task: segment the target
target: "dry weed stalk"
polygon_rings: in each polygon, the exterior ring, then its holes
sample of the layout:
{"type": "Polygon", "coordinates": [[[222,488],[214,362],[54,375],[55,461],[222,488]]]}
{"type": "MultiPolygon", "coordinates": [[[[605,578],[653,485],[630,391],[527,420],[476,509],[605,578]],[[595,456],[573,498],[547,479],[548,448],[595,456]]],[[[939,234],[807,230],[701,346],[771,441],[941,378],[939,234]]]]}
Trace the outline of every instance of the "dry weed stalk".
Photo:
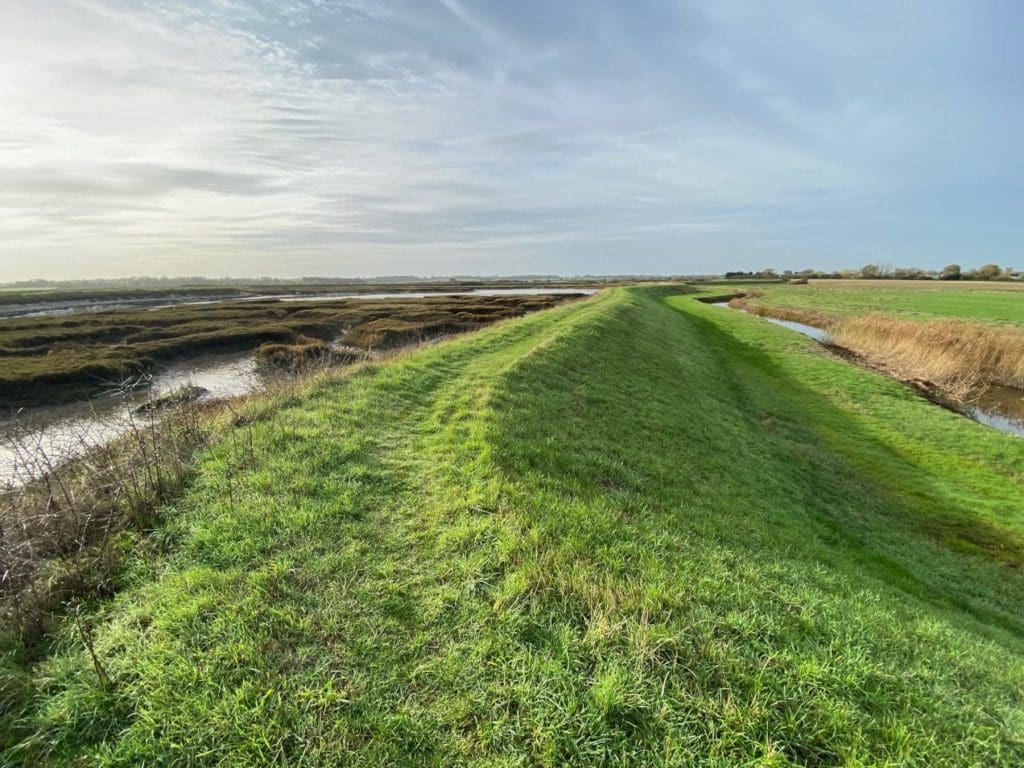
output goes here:
{"type": "Polygon", "coordinates": [[[9,454],[14,456],[15,470],[5,487],[0,487],[0,628],[29,645],[44,635],[53,617],[64,612],[71,601],[110,593],[116,566],[125,553],[115,534],[126,529],[144,533],[153,525],[153,513],[159,504],[182,488],[189,474],[192,454],[205,443],[210,432],[197,403],[185,403],[160,413],[136,414],[125,392],[125,406],[120,411],[119,437],[103,444],[83,425],[57,443],[44,441],[31,424],[18,425],[7,435],[9,454]]]}

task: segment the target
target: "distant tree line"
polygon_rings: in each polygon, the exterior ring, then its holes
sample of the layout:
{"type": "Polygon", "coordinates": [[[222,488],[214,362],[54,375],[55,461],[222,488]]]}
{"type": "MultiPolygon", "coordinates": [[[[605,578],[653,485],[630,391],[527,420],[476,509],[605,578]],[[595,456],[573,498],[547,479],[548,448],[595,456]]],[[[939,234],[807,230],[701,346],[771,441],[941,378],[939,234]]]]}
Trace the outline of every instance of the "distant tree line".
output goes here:
{"type": "Polygon", "coordinates": [[[964,271],[959,264],[951,264],[938,271],[918,268],[893,268],[890,264],[882,263],[866,264],[859,269],[847,269],[832,271],[806,269],[798,271],[790,270],[777,271],[771,267],[755,271],[730,271],[723,274],[726,279],[796,280],[801,279],[888,279],[911,280],[963,280],[992,281],[1014,281],[1024,279],[1024,273],[1015,270],[1011,267],[1002,267],[996,264],[987,264],[975,269],[964,271]]]}
{"type": "MultiPolygon", "coordinates": [[[[328,285],[347,284],[382,285],[408,283],[450,284],[469,283],[520,283],[557,281],[602,282],[664,280],[668,276],[632,274],[612,275],[580,275],[570,276],[527,274],[514,276],[483,276],[461,275],[439,277],[400,275],[354,278],[311,276],[287,278],[265,276],[244,278],[234,277],[186,276],[181,277],[147,276],[61,280],[35,279],[0,283],[0,287],[11,289],[31,289],[54,288],[68,289],[125,288],[144,289],[206,287],[252,285],[328,285]]],[[[960,264],[950,264],[939,270],[893,267],[889,264],[880,262],[865,265],[859,269],[847,269],[831,271],[810,269],[777,271],[773,267],[752,271],[729,271],[722,275],[696,274],[675,276],[670,279],[698,280],[723,277],[732,280],[870,279],[1015,281],[1024,279],[1024,272],[993,264],[987,264],[976,269],[962,271],[960,264]]]]}
{"type": "Polygon", "coordinates": [[[336,277],[308,276],[288,278],[266,276],[250,277],[232,277],[186,276],[178,277],[156,276],[139,276],[108,278],[91,278],[60,280],[35,279],[7,282],[0,282],[0,286],[10,289],[32,289],[55,288],[67,289],[126,288],[142,289],[212,287],[234,287],[242,285],[279,285],[283,286],[304,285],[386,285],[423,283],[430,284],[448,283],[455,285],[462,283],[487,284],[545,282],[575,280],[583,282],[645,280],[659,279],[657,275],[577,275],[569,277],[550,274],[526,274],[510,276],[491,276],[469,275],[435,276],[397,275],[367,277],[336,277]]]}

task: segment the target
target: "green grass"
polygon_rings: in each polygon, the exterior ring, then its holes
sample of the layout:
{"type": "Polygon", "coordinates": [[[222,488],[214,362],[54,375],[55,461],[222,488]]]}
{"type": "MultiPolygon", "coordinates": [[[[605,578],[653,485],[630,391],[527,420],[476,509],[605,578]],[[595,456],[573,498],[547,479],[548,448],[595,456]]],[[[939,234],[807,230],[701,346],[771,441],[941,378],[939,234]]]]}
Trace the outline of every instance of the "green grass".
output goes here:
{"type": "Polygon", "coordinates": [[[73,626],[65,629],[47,660],[24,670],[12,654],[4,682],[3,756],[11,765],[815,765],[1020,765],[1024,760],[1024,572],[1024,456],[1020,442],[930,405],[893,381],[831,359],[807,339],[752,317],[703,305],[669,289],[634,287],[496,326],[389,363],[368,365],[277,401],[204,455],[196,483],[152,538],[164,554],[139,558],[126,589],[87,619],[112,687],[103,688],[73,626]]]}
{"type": "MultiPolygon", "coordinates": [[[[806,285],[768,284],[758,287],[736,283],[737,290],[753,290],[765,294],[755,300],[760,304],[819,311],[842,317],[859,316],[874,312],[883,312],[911,319],[925,320],[955,318],[1020,325],[1024,326],[1024,283],[984,283],[972,282],[835,280],[831,281],[814,281],[806,285]]],[[[716,286],[705,289],[710,293],[720,293],[724,287],[716,286]]]]}

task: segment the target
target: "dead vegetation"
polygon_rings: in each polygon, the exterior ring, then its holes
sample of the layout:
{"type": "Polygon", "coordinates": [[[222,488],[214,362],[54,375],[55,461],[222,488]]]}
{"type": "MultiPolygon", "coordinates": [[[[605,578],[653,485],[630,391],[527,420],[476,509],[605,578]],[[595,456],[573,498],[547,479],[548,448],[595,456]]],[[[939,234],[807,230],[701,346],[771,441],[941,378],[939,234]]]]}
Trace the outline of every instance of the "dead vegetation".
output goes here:
{"type": "Polygon", "coordinates": [[[265,343],[256,350],[257,364],[263,369],[274,372],[285,372],[291,374],[301,373],[317,368],[348,364],[364,358],[366,353],[350,348],[338,348],[323,341],[301,336],[296,344],[265,343]]]}
{"type": "Polygon", "coordinates": [[[0,492],[0,633],[29,648],[47,634],[51,624],[79,603],[114,593],[124,557],[156,523],[155,514],[160,505],[180,492],[189,478],[195,452],[206,444],[213,430],[208,405],[185,401],[173,407],[141,415],[129,405],[127,393],[120,439],[98,444],[86,427],[66,436],[66,445],[45,450],[38,442],[38,435],[28,423],[5,438],[14,449],[16,474],[0,492]],[[77,450],[79,457],[66,461],[63,457],[77,450]]]}
{"type": "Polygon", "coordinates": [[[750,293],[730,300],[729,306],[757,315],[798,322],[829,331],[833,345],[856,354],[867,363],[938,397],[963,402],[974,400],[992,386],[1024,389],[1024,330],[1016,327],[991,325],[967,320],[910,321],[879,313],[850,318],[842,318],[814,310],[756,303],[757,294],[750,293]]]}
{"type": "Polygon", "coordinates": [[[836,316],[813,310],[764,305],[751,301],[757,294],[746,294],[745,296],[731,299],[728,303],[730,307],[746,311],[752,314],[796,322],[827,330],[831,330],[840,321],[836,316]]]}
{"type": "Polygon", "coordinates": [[[834,327],[832,332],[835,343],[853,351],[882,366],[901,379],[921,379],[931,382],[958,399],[967,400],[993,385],[1024,389],[1024,329],[996,326],[961,320],[918,322],[902,320],[881,314],[871,314],[866,316],[844,320],[834,327]]]}
{"type": "MultiPolygon", "coordinates": [[[[408,320],[399,318],[383,318],[365,323],[350,330],[342,336],[341,343],[363,348],[385,350],[430,340],[441,336],[473,330],[481,326],[481,318],[473,316],[464,316],[447,319],[435,319],[429,318],[408,320]]],[[[489,320],[503,319],[516,316],[510,312],[493,314],[489,320]]]]}

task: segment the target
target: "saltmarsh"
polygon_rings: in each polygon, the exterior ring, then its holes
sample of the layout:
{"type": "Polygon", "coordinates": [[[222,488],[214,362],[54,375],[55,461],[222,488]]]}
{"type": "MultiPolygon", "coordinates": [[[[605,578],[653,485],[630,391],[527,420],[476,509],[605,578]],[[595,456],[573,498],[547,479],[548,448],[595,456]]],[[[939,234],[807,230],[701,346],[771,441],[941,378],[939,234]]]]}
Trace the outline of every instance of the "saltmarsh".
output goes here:
{"type": "Polygon", "coordinates": [[[374,765],[1019,765],[1024,759],[1024,574],[1024,459],[1019,442],[933,406],[891,380],[832,359],[806,338],[745,315],[703,305],[671,288],[631,288],[509,322],[384,364],[367,364],[258,408],[202,459],[196,482],[152,537],[163,554],[139,558],[126,590],[85,617],[88,632],[109,683],[102,683],[75,627],[68,626],[45,661],[28,668],[12,652],[4,672],[3,756],[9,764],[374,765]]]}
{"type": "Polygon", "coordinates": [[[547,308],[573,297],[562,295],[475,296],[465,295],[365,300],[360,299],[293,301],[266,300],[187,304],[154,309],[132,308],[69,315],[0,319],[0,408],[45,404],[81,398],[115,388],[123,381],[147,371],[159,363],[216,352],[250,350],[266,343],[291,345],[333,341],[343,334],[343,343],[365,347],[392,347],[478,328],[488,323],[547,308]]]}

